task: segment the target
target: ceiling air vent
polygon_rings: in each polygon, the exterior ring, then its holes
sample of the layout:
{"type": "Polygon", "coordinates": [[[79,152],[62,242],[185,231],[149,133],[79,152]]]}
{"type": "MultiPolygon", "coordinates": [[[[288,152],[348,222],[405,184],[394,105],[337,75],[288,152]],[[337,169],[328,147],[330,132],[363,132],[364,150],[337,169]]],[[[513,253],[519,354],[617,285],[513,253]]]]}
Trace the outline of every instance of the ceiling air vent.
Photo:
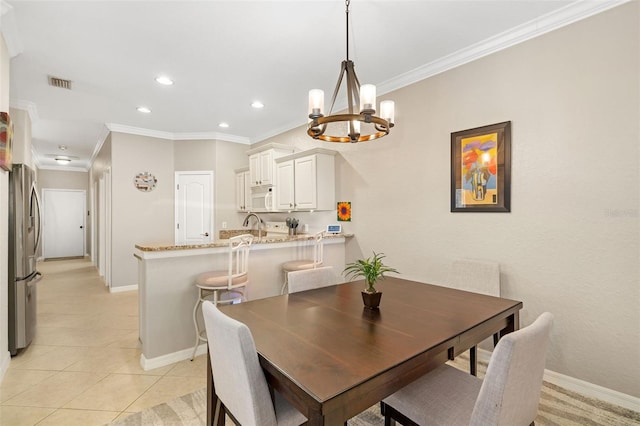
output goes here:
{"type": "Polygon", "coordinates": [[[49,82],[50,85],[56,87],[71,90],[71,82],[72,81],[59,78],[58,77],[48,76],[49,82]]]}

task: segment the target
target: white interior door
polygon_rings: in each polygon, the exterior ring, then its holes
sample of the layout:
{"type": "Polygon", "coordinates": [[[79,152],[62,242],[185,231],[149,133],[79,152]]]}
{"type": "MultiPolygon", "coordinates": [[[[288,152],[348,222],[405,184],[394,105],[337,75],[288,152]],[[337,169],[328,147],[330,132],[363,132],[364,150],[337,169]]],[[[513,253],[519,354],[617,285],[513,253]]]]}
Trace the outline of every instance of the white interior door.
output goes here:
{"type": "Polygon", "coordinates": [[[176,223],[175,244],[205,244],[213,241],[213,172],[206,171],[204,172],[176,172],[176,180],[175,215],[176,223]]]}
{"type": "Polygon", "coordinates": [[[43,196],[44,221],[43,226],[43,258],[77,257],[85,255],[86,227],[86,190],[71,190],[43,189],[43,196]]]}

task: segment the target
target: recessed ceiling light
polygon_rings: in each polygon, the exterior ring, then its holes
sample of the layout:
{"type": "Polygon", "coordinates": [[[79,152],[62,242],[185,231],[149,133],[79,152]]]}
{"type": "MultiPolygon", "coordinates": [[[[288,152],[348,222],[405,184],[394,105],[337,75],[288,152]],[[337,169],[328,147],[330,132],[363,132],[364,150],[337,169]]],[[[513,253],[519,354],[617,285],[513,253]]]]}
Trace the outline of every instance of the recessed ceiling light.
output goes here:
{"type": "Polygon", "coordinates": [[[174,83],[174,81],[168,77],[164,76],[159,76],[154,80],[158,83],[164,85],[173,85],[174,83]]]}
{"type": "Polygon", "coordinates": [[[255,101],[250,105],[254,108],[259,109],[264,107],[264,104],[262,102],[258,101],[255,101]]]}
{"type": "Polygon", "coordinates": [[[220,122],[218,126],[222,128],[228,128],[229,126],[229,124],[225,122],[220,122]]]}
{"type": "Polygon", "coordinates": [[[151,109],[147,107],[143,106],[139,106],[141,107],[137,107],[137,111],[141,112],[142,113],[151,113],[151,109]]]}

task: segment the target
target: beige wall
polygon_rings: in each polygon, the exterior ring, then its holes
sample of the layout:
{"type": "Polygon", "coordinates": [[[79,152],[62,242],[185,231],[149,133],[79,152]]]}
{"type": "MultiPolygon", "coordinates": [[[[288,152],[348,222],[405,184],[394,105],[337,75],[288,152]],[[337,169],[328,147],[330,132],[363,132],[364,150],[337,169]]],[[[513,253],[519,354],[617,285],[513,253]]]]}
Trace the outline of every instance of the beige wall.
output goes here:
{"type": "Polygon", "coordinates": [[[181,140],[173,142],[174,152],[174,167],[175,171],[213,171],[215,167],[216,149],[216,140],[181,140]]]}
{"type": "MultiPolygon", "coordinates": [[[[0,168],[0,382],[10,363],[10,354],[8,350],[8,173],[0,168]]],[[[10,69],[9,65],[10,61],[8,50],[2,34],[0,34],[0,110],[5,112],[9,110],[9,74],[10,69]]]]}
{"type": "Polygon", "coordinates": [[[99,181],[111,168],[111,134],[108,134],[96,156],[89,171],[89,183],[90,193],[93,194],[94,203],[88,203],[90,213],[91,221],[91,226],[94,231],[92,234],[95,239],[90,250],[93,262],[102,272],[102,268],[99,264],[101,243],[99,229],[100,221],[107,220],[104,217],[100,218],[99,215],[100,210],[99,181]]]}
{"type": "MultiPolygon", "coordinates": [[[[397,125],[387,139],[354,145],[324,144],[340,151],[337,161],[338,198],[353,202],[353,221],[343,225],[357,236],[348,247],[347,262],[373,250],[386,252],[390,264],[403,272],[403,277],[445,285],[451,260],[458,257],[493,259],[501,263],[503,296],[523,301],[522,326],[530,323],[546,310],[556,315],[547,369],[640,398],[640,317],[639,140],[639,2],[630,3],[386,95],[397,103],[397,125]],[[450,132],[509,120],[512,124],[512,213],[450,213],[450,132]]],[[[265,142],[288,143],[304,149],[314,145],[300,128],[265,142]]]]}
{"type": "Polygon", "coordinates": [[[244,218],[247,213],[237,213],[235,206],[236,193],[235,182],[235,169],[248,165],[248,160],[247,151],[250,146],[223,141],[218,141],[216,148],[215,186],[216,190],[214,195],[215,199],[215,235],[218,236],[223,222],[226,222],[229,229],[236,229],[240,227],[244,218]]]}
{"type": "Polygon", "coordinates": [[[235,228],[239,227],[244,216],[235,211],[235,169],[248,165],[248,157],[246,153],[250,146],[218,140],[203,140],[185,141],[174,141],[174,163],[175,171],[214,171],[214,226],[215,230],[214,235],[218,236],[218,231],[221,227],[222,222],[227,222],[228,228],[235,228]]]}
{"type": "Polygon", "coordinates": [[[173,183],[174,179],[173,164],[173,141],[119,133],[111,133],[112,224],[112,287],[137,285],[137,262],[133,256],[134,244],[173,241],[174,236],[173,183]],[[134,187],[133,181],[135,174],[147,171],[154,174],[158,180],[156,188],[149,192],[142,192],[134,187]]]}

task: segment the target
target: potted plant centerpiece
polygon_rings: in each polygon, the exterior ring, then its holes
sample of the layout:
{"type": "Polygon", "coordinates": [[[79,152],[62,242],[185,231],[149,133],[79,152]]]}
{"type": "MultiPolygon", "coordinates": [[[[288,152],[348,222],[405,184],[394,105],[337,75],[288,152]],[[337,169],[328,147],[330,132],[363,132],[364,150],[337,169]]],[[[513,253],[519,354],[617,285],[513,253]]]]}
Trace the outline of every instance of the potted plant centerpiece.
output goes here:
{"type": "Polygon", "coordinates": [[[366,287],[362,292],[363,301],[366,307],[372,309],[378,309],[382,293],[375,290],[375,285],[378,279],[384,279],[386,273],[390,272],[399,273],[396,269],[385,265],[382,261],[385,257],[384,253],[375,253],[375,250],[372,257],[364,259],[360,259],[346,265],[346,267],[343,272],[348,280],[349,279],[360,277],[364,278],[366,283],[366,287]]]}

